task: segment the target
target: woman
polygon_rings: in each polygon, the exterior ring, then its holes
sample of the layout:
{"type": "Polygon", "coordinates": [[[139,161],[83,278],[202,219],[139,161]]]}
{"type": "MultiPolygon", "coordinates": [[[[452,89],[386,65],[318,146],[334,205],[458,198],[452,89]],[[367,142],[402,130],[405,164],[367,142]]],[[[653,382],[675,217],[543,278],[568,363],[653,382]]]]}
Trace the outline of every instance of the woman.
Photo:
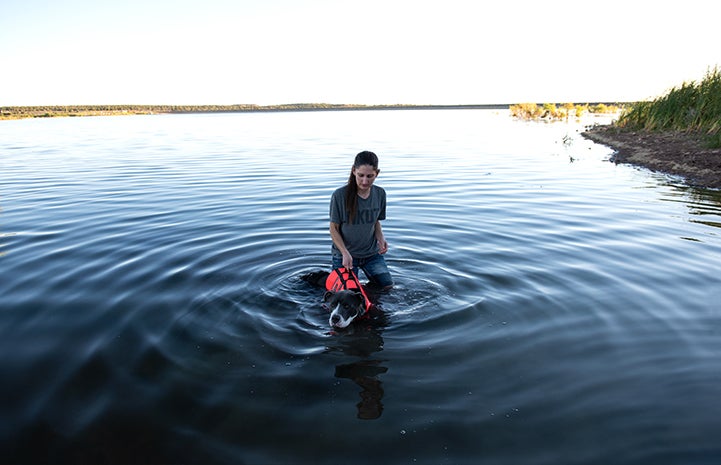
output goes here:
{"type": "Polygon", "coordinates": [[[386,195],[385,190],[373,184],[380,172],[378,165],[378,158],[373,152],[363,151],[356,156],[347,185],[335,190],[331,198],[330,207],[330,233],[332,240],[332,260],[333,268],[353,268],[357,276],[358,268],[362,269],[371,283],[386,289],[394,284],[383,256],[388,251],[388,244],[384,236],[380,221],[386,218],[386,195]]]}

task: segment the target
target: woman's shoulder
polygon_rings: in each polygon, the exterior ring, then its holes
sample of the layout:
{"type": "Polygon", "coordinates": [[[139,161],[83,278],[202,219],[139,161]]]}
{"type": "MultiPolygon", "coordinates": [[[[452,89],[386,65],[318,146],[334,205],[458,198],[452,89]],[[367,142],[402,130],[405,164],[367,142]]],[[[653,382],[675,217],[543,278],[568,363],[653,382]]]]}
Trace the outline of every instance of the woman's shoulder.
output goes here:
{"type": "Polygon", "coordinates": [[[347,184],[336,189],[335,189],[332,195],[335,196],[344,196],[347,188],[347,184]]]}
{"type": "Polygon", "coordinates": [[[334,190],[332,195],[331,198],[331,202],[336,202],[342,204],[346,203],[345,202],[344,200],[345,198],[347,186],[343,186],[334,190]]]}

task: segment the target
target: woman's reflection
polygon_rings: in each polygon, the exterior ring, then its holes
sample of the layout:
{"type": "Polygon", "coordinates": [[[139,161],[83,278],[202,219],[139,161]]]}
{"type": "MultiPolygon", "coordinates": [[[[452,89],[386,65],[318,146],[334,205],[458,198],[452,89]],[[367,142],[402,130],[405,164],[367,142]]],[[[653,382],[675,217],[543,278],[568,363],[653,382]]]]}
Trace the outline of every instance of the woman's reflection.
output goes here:
{"type": "Polygon", "coordinates": [[[384,392],[381,381],[378,378],[379,375],[387,372],[388,368],[380,365],[382,360],[363,360],[358,362],[336,366],[335,377],[350,379],[363,389],[360,393],[361,401],[357,404],[358,412],[358,418],[363,419],[376,419],[381,416],[383,409],[382,399],[384,392]]]}

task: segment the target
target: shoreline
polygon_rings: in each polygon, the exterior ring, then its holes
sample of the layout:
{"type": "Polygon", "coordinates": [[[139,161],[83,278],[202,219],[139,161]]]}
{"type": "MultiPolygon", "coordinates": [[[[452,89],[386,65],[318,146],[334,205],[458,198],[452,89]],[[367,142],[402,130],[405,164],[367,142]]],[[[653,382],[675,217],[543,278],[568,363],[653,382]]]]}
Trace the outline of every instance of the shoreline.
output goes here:
{"type": "Polygon", "coordinates": [[[702,188],[721,189],[721,148],[708,148],[701,135],[696,133],[676,131],[632,131],[624,130],[612,125],[602,125],[593,127],[583,132],[582,136],[592,141],[609,147],[615,152],[611,159],[615,163],[629,164],[646,168],[658,172],[682,177],[688,185],[702,188]]]}

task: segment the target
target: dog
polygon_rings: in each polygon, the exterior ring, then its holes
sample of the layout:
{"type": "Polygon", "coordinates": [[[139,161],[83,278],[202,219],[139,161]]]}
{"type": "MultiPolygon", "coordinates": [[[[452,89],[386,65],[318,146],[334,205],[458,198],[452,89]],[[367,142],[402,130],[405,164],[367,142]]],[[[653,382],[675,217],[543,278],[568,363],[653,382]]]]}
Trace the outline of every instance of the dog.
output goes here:
{"type": "Polygon", "coordinates": [[[364,289],[354,272],[341,267],[329,272],[316,272],[305,275],[303,279],[318,286],[325,287],[326,291],[323,298],[324,306],[330,310],[329,323],[331,327],[340,329],[348,327],[352,322],[366,316],[373,306],[364,289]]]}
{"type": "Polygon", "coordinates": [[[341,290],[336,292],[326,291],[323,301],[326,306],[330,311],[329,324],[333,327],[341,329],[350,325],[354,320],[363,316],[366,311],[362,295],[358,292],[350,290],[341,290]]]}

